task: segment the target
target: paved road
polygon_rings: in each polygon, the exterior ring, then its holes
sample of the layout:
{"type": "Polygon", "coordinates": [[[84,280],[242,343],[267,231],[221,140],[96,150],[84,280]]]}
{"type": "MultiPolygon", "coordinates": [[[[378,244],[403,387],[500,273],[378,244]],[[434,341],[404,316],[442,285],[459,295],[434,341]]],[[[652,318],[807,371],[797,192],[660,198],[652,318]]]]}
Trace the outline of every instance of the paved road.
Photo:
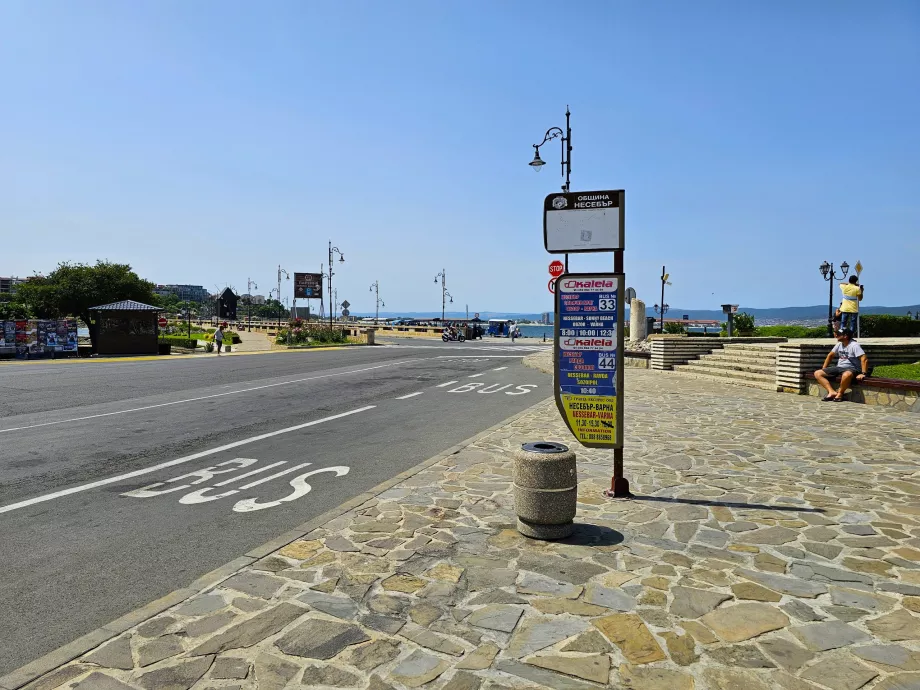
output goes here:
{"type": "Polygon", "coordinates": [[[387,347],[137,362],[2,365],[0,372],[0,560],[0,675],[175,589],[551,394],[548,377],[519,364],[532,345],[403,343],[387,347]]]}

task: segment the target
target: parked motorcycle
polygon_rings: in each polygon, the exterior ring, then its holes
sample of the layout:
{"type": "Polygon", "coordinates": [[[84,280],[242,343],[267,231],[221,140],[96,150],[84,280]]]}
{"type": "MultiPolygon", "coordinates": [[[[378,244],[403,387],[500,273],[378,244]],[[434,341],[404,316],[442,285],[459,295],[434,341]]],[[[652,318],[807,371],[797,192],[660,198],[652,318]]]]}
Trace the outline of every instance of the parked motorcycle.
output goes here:
{"type": "Polygon", "coordinates": [[[462,332],[451,333],[445,330],[442,334],[442,341],[447,342],[453,341],[464,342],[466,339],[462,332]]]}

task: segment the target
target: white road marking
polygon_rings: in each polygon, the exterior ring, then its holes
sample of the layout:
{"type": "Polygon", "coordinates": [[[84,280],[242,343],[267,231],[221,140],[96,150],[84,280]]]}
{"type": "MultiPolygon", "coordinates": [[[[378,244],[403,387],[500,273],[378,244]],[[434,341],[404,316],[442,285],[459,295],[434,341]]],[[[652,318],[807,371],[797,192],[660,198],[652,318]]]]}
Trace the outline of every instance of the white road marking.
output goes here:
{"type": "Polygon", "coordinates": [[[483,373],[478,373],[476,374],[470,375],[469,378],[474,378],[479,377],[483,375],[483,373]]]}
{"type": "Polygon", "coordinates": [[[252,443],[272,437],[306,428],[374,409],[374,404],[364,407],[301,424],[237,441],[146,468],[124,474],[39,496],[5,506],[0,506],[0,514],[10,512],[44,502],[133,478],[185,463],[220,452],[252,443]]]}
{"type": "Polygon", "coordinates": [[[435,359],[492,359],[511,358],[520,359],[521,355],[475,355],[471,356],[465,355],[448,355],[444,356],[439,356],[435,359]]]}
{"type": "Polygon", "coordinates": [[[247,477],[255,475],[281,465],[286,464],[286,461],[280,461],[273,463],[266,466],[223,481],[215,484],[216,487],[224,486],[247,477]]]}
{"type": "Polygon", "coordinates": [[[438,385],[435,387],[439,388],[442,388],[453,384],[459,382],[455,380],[451,381],[449,381],[438,385]]]}
{"type": "Polygon", "coordinates": [[[419,391],[395,398],[398,400],[403,400],[417,396],[423,394],[423,391],[419,391]]]}
{"type": "Polygon", "coordinates": [[[69,419],[42,423],[7,429],[0,429],[0,433],[4,433],[67,423],[152,409],[192,402],[259,390],[309,381],[359,373],[423,360],[414,359],[382,365],[332,374],[318,375],[295,380],[263,385],[250,388],[158,404],[148,406],[69,419]]]}
{"type": "Polygon", "coordinates": [[[285,475],[312,464],[313,463],[302,463],[286,469],[274,474],[240,486],[238,490],[246,490],[285,475]]]}
{"type": "Polygon", "coordinates": [[[492,370],[493,371],[501,371],[506,369],[509,367],[504,366],[503,367],[499,367],[492,370]]]}

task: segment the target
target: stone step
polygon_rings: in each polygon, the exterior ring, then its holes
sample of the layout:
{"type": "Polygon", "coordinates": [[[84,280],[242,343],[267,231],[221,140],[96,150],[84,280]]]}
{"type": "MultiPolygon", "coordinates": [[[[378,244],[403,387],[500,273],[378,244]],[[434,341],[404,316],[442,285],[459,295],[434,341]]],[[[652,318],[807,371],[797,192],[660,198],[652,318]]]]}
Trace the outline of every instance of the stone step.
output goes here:
{"type": "Polygon", "coordinates": [[[738,343],[726,343],[724,346],[724,350],[751,352],[762,352],[765,350],[777,350],[778,345],[774,343],[763,343],[765,344],[747,343],[740,344],[738,343]]]}
{"type": "Polygon", "coordinates": [[[710,376],[765,383],[775,384],[775,373],[760,373],[718,368],[707,366],[705,362],[701,361],[697,361],[682,365],[676,365],[674,370],[692,371],[698,373],[704,373],[710,376]]]}
{"type": "Polygon", "coordinates": [[[678,376],[717,383],[741,386],[775,392],[776,390],[775,382],[768,383],[760,381],[752,381],[722,376],[715,376],[696,370],[688,370],[685,366],[675,367],[673,374],[678,376]]]}
{"type": "Polygon", "coordinates": [[[713,368],[723,370],[745,372],[771,376],[775,376],[776,370],[776,365],[764,364],[758,361],[754,362],[741,360],[721,359],[717,359],[709,356],[687,363],[699,367],[713,368]]]}
{"type": "Polygon", "coordinates": [[[719,356],[727,358],[731,358],[747,360],[766,361],[775,361],[778,355],[775,351],[766,351],[730,350],[719,350],[711,353],[711,356],[719,356]]]}

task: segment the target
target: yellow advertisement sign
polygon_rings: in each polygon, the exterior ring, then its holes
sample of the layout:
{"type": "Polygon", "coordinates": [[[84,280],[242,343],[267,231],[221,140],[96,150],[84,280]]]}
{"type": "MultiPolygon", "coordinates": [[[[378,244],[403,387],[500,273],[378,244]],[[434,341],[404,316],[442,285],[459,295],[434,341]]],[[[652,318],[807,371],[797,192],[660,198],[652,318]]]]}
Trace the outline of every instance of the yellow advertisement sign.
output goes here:
{"type": "Polygon", "coordinates": [[[594,444],[615,444],[617,440],[617,396],[589,396],[561,394],[560,401],[569,427],[579,442],[594,444]]]}

